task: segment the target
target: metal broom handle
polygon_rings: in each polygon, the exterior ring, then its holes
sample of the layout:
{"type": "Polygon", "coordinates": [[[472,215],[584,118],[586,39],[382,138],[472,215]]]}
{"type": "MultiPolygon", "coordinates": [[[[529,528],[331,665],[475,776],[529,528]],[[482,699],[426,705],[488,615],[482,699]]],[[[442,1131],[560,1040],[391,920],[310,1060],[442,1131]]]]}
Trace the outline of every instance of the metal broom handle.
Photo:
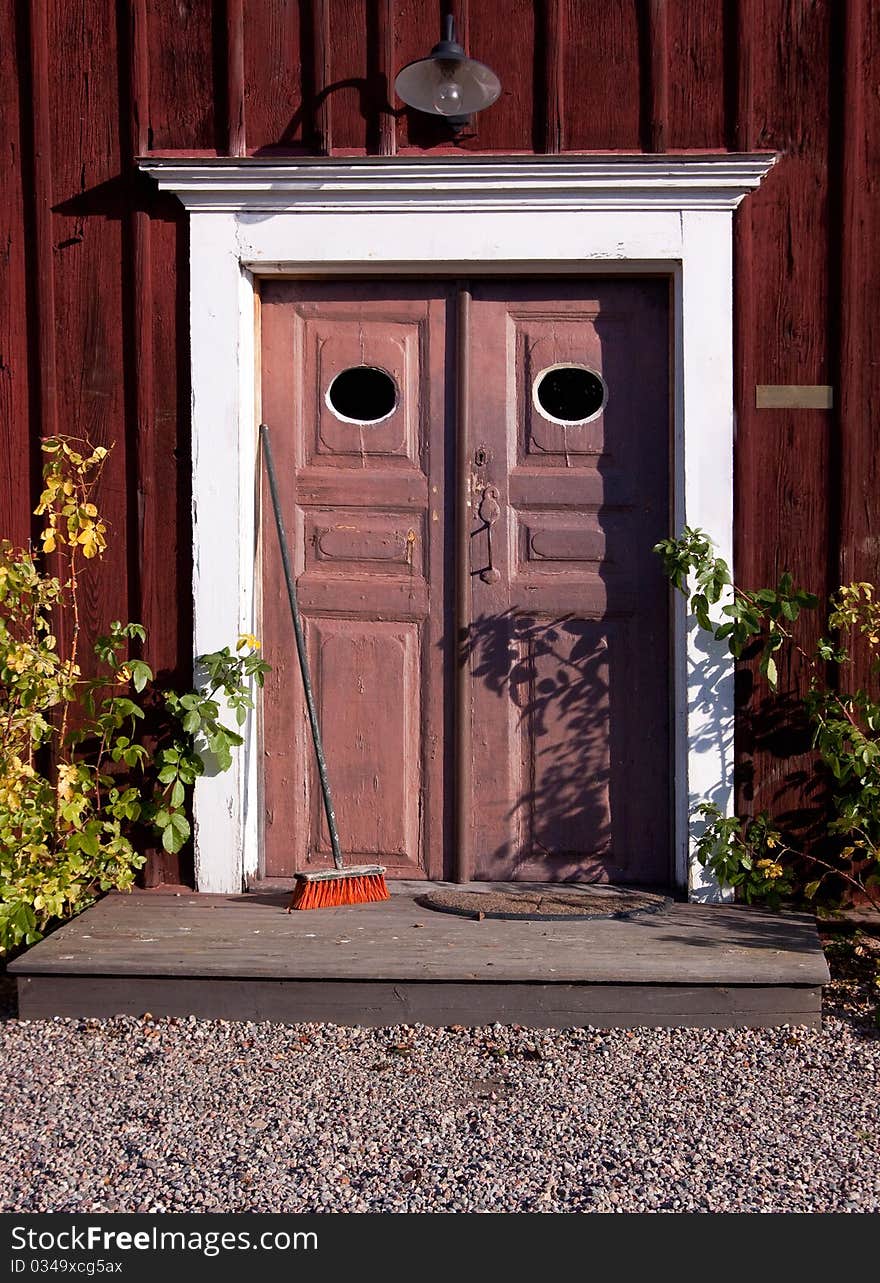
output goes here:
{"type": "Polygon", "coordinates": [[[261,423],[259,429],[261,444],[265,459],[287,591],[291,612],[299,661],[325,812],[329,829],[334,866],[338,870],[344,867],[341,851],[314,695],[308,665],[306,645],[294,582],[270,442],[269,427],[261,423]]]}

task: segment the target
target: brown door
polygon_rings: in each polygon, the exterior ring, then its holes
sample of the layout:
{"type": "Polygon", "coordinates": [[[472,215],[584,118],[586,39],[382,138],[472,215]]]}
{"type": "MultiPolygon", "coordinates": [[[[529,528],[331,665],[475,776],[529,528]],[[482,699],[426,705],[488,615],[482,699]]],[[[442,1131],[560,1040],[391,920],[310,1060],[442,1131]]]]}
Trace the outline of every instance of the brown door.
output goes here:
{"type": "Polygon", "coordinates": [[[641,282],[475,284],[470,314],[473,399],[470,411],[474,520],[471,536],[471,624],[468,644],[472,697],[472,866],[477,879],[604,880],[665,884],[670,878],[668,589],[651,548],[669,530],[668,284],[660,279],[641,282]]]}
{"type": "MultiPolygon", "coordinates": [[[[451,795],[445,710],[450,704],[449,624],[446,601],[446,520],[447,364],[447,287],[443,285],[275,283],[262,287],[262,417],[270,425],[283,497],[342,846],[352,862],[383,862],[395,876],[442,878],[445,840],[444,799],[451,795]]],[[[267,491],[264,483],[262,606],[265,651],[272,668],[264,696],[264,842],[266,875],[281,876],[330,863],[330,848],[307,730],[292,631],[267,491]]]]}
{"type": "MultiPolygon", "coordinates": [[[[471,519],[467,548],[454,548],[456,343],[452,342],[459,284],[268,283],[262,293],[263,417],[272,426],[343,848],[353,860],[382,860],[396,876],[448,877],[465,862],[477,879],[596,880],[666,883],[670,868],[668,591],[650,546],[669,530],[668,288],[664,280],[567,282],[473,283],[467,343],[470,397],[465,416],[471,519]],[[470,741],[463,843],[453,843],[456,673],[463,673],[469,695],[464,742],[470,741]],[[466,632],[453,648],[455,559],[464,557],[470,583],[466,632]]],[[[266,874],[276,877],[329,862],[329,842],[320,807],[273,527],[263,519],[263,633],[271,671],[264,704],[266,874]]]]}

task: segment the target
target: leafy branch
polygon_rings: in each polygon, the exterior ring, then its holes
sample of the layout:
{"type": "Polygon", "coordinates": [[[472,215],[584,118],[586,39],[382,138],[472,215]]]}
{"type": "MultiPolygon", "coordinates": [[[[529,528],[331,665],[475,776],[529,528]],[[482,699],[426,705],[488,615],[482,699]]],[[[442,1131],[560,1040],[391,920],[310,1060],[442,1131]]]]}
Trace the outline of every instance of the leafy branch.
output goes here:
{"type": "Polygon", "coordinates": [[[726,646],[737,660],[752,646],[760,647],[759,669],[775,694],[780,680],[776,656],[785,646],[800,656],[810,680],[803,702],[812,731],[812,743],[829,776],[833,813],[826,826],[827,851],[803,850],[787,841],[765,813],[745,818],[725,816],[717,807],[705,802],[696,809],[705,826],[697,842],[698,857],[725,885],[737,887],[746,899],[762,898],[773,904],[797,888],[809,900],[840,879],[880,911],[880,704],[873,693],[861,688],[847,690],[846,676],[852,671],[852,656],[840,640],[841,633],[857,634],[868,649],[872,676],[880,670],[880,609],[871,583],[843,584],[830,600],[826,633],[810,653],[798,641],[794,629],[802,611],[818,607],[818,596],[795,586],[791,574],[785,571],[775,588],[744,589],[734,583],[727,563],[716,555],[712,541],[703,530],[685,527],[680,538],[662,540],[654,547],[673,586],[683,594],[700,627],[726,646]],[[796,864],[806,862],[817,875],[802,883],[795,875],[796,864]],[[839,671],[833,686],[827,679],[829,664],[839,671]]]}
{"type": "Polygon", "coordinates": [[[242,736],[225,723],[230,717],[240,729],[253,705],[252,687],[262,685],[267,666],[260,658],[257,638],[241,637],[233,654],[227,647],[197,661],[198,690],[184,693],[157,690],[149,663],[132,651],[147,643],[143,625],[115,620],[94,644],[95,675],[84,676],[80,666],[80,580],[86,565],[100,562],[107,547],[107,526],[100,516],[93,494],[109,451],[71,438],[57,437],[44,441],[44,485],[36,512],[45,519],[41,548],[60,573],[44,573],[34,552],[0,540],[0,952],[38,939],[49,922],[85,908],[102,890],[130,888],[145,859],[135,840],[154,830],[166,851],[179,852],[191,835],[186,809],[191,789],[210,758],[219,770],[227,770],[242,736]],[[157,702],[162,711],[162,726],[153,727],[157,702]]]}
{"type": "Polygon", "coordinates": [[[811,664],[811,659],[795,641],[789,625],[796,623],[803,609],[815,609],[819,598],[814,594],[794,587],[791,574],[784,572],[775,589],[764,588],[749,592],[734,584],[729,567],[722,558],[715,556],[713,543],[702,530],[685,527],[680,538],[662,540],[654,547],[673,586],[683,594],[700,627],[720,641],[725,639],[732,655],[738,659],[758,638],[762,645],[759,669],[775,692],[778,686],[777,652],[788,642],[811,664]],[[713,620],[709,611],[726,597],[730,598],[720,609],[721,618],[713,620]]]}

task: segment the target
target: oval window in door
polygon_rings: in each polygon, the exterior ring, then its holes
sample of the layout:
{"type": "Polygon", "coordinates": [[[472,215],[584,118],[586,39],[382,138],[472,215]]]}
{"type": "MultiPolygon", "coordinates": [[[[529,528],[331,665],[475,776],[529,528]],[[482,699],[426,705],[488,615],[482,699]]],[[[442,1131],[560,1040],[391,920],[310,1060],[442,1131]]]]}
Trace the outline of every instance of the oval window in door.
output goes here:
{"type": "Polygon", "coordinates": [[[375,424],[389,417],[398,406],[398,391],[394,379],[382,368],[365,365],[348,367],[334,376],[327,390],[326,403],[333,413],[343,421],[364,424],[375,424]]]}
{"type": "Polygon", "coordinates": [[[551,421],[565,425],[583,424],[598,416],[604,408],[608,397],[607,385],[598,373],[585,365],[569,363],[560,363],[543,369],[536,377],[533,386],[533,401],[540,413],[551,421]]]}

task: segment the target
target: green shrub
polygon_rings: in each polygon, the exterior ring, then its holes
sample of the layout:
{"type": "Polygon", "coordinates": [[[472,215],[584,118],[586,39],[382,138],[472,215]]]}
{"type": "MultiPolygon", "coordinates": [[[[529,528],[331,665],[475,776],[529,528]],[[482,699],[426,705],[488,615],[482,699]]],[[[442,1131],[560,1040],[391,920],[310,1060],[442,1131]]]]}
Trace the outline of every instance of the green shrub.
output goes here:
{"type": "Polygon", "coordinates": [[[59,573],[45,573],[34,553],[0,541],[0,953],[36,941],[50,923],[84,909],[101,891],[129,889],[145,859],[134,842],[139,831],[154,831],[167,851],[179,852],[191,835],[185,807],[192,786],[210,757],[225,771],[242,736],[220,720],[226,710],[240,727],[252,705],[251,682],[262,685],[265,669],[255,637],[241,637],[234,654],[228,648],[198,659],[197,674],[203,689],[182,694],[156,690],[150,666],[131,652],[147,640],[141,624],[114,621],[94,645],[95,675],[84,676],[80,663],[80,579],[89,563],[100,561],[107,547],[107,529],[92,498],[108,451],[58,436],[44,442],[44,487],[36,513],[44,518],[42,553],[53,557],[59,573]],[[161,709],[159,725],[144,735],[148,700],[161,709]]]}
{"type": "Polygon", "coordinates": [[[772,904],[793,893],[809,898],[833,898],[841,882],[880,911],[880,711],[875,679],[880,668],[880,609],[873,584],[861,582],[844,585],[830,598],[825,634],[810,654],[801,647],[793,631],[802,611],[818,607],[818,596],[794,586],[790,573],[783,574],[775,588],[744,589],[733,583],[727,563],[715,556],[712,541],[702,530],[685,527],[680,538],[661,541],[655,548],[673,585],[683,593],[700,627],[725,643],[737,659],[751,646],[760,650],[759,669],[775,694],[778,689],[777,654],[787,646],[797,651],[809,676],[809,687],[803,701],[815,748],[827,776],[831,804],[824,843],[807,851],[786,837],[765,811],[753,817],[729,817],[707,801],[695,808],[702,825],[696,851],[701,864],[710,868],[723,885],[734,886],[746,900],[764,899],[772,904]],[[871,689],[853,685],[853,657],[840,638],[857,636],[868,651],[871,689]]]}

